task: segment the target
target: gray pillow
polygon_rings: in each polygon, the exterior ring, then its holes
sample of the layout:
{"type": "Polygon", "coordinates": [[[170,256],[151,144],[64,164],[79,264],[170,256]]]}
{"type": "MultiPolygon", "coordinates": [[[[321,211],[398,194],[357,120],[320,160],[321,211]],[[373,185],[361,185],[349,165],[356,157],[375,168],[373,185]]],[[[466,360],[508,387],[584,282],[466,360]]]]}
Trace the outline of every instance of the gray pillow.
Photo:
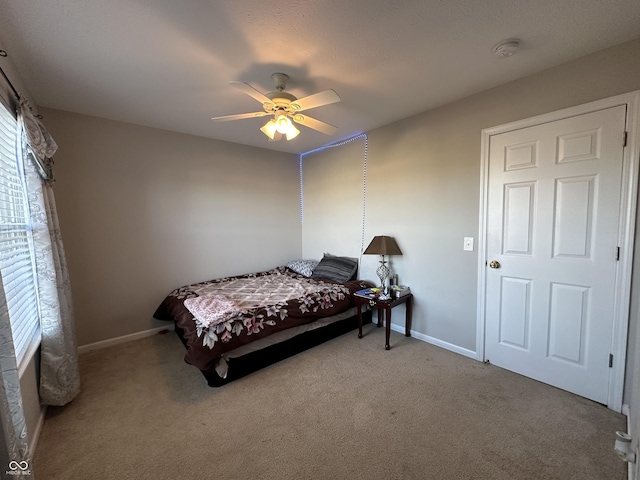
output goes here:
{"type": "Polygon", "coordinates": [[[354,259],[346,257],[339,257],[325,254],[325,255],[319,263],[313,270],[311,277],[319,279],[325,278],[339,282],[345,282],[351,280],[357,272],[358,262],[354,259]]]}

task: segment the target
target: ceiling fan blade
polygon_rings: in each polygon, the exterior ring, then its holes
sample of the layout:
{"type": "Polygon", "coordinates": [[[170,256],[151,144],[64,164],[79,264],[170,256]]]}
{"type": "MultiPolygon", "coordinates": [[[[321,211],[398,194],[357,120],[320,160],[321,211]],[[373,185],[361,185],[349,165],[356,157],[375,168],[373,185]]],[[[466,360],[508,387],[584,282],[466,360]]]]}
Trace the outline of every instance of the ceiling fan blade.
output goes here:
{"type": "Polygon", "coordinates": [[[269,114],[265,112],[252,112],[248,113],[232,115],[216,117],[213,117],[212,120],[217,121],[227,121],[243,119],[250,118],[261,117],[269,114]]]}
{"type": "Polygon", "coordinates": [[[291,117],[295,122],[305,126],[329,135],[333,134],[337,131],[337,127],[310,117],[300,114],[296,114],[291,117]]]}
{"type": "Polygon", "coordinates": [[[238,88],[246,94],[252,97],[258,101],[263,104],[273,104],[273,102],[266,96],[248,84],[243,82],[231,81],[230,84],[238,88]]]}
{"type": "Polygon", "coordinates": [[[301,98],[294,101],[288,107],[295,112],[301,111],[326,105],[338,102],[342,99],[334,90],[330,89],[301,98]]]}

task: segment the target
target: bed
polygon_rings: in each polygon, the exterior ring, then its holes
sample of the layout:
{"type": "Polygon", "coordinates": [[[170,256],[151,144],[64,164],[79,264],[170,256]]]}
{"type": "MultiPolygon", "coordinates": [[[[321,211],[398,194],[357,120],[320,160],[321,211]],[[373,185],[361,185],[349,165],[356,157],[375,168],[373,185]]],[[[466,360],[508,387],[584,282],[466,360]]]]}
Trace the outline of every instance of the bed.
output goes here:
{"type": "MultiPolygon", "coordinates": [[[[154,314],[154,318],[174,322],[176,332],[186,347],[185,361],[201,371],[211,387],[220,386],[357,328],[358,320],[352,293],[358,290],[373,286],[370,282],[357,280],[357,260],[325,255],[320,262],[298,261],[266,271],[216,279],[183,286],[172,291],[162,302],[154,314]]],[[[363,318],[364,322],[371,322],[371,313],[367,312],[363,318]]]]}

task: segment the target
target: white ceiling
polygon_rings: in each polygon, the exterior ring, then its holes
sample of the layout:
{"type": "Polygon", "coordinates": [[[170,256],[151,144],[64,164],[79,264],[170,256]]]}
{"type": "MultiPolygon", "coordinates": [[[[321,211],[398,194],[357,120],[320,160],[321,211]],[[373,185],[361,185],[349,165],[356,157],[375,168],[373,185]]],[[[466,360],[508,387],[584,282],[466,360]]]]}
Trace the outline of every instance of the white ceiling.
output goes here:
{"type": "Polygon", "coordinates": [[[0,40],[38,105],[292,153],[302,153],[402,119],[452,101],[640,36],[640,0],[227,0],[1,0],[0,5],[0,40]],[[270,75],[281,71],[291,76],[287,90],[299,98],[331,87],[342,97],[342,102],[307,111],[310,116],[339,127],[332,137],[300,126],[301,134],[291,141],[270,142],[258,129],[266,122],[263,117],[216,124],[211,117],[261,110],[260,104],[228,83],[233,80],[245,81],[262,92],[274,90],[270,75]],[[521,40],[521,49],[515,56],[501,60],[493,56],[492,49],[498,41],[514,37],[521,40]]]}

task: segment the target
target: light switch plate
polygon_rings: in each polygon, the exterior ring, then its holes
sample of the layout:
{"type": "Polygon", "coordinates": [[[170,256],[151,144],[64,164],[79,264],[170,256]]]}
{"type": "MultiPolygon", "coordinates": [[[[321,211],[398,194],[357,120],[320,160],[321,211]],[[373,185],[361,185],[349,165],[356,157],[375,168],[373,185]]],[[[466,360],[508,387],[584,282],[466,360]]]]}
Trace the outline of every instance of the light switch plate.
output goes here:
{"type": "Polygon", "coordinates": [[[463,249],[466,251],[473,251],[474,249],[474,238],[472,237],[464,237],[463,249]]]}

